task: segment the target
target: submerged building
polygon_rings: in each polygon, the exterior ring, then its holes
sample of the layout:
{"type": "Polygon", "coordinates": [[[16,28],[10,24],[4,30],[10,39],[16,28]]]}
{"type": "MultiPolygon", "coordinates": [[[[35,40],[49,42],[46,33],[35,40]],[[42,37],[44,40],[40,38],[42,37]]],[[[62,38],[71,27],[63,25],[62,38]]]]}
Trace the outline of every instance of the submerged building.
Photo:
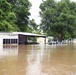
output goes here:
{"type": "Polygon", "coordinates": [[[28,42],[28,38],[29,36],[32,37],[41,37],[45,38],[46,41],[46,36],[44,35],[35,34],[31,33],[19,32],[0,32],[0,45],[7,44],[24,44],[28,42]]]}

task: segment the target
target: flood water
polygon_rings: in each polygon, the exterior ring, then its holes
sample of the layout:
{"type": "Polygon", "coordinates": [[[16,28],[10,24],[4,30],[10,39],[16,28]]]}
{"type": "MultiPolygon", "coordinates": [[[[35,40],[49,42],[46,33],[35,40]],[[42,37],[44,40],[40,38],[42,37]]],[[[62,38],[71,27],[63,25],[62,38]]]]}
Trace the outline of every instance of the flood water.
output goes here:
{"type": "Polygon", "coordinates": [[[37,45],[25,45],[11,46],[11,45],[9,46],[5,45],[7,46],[2,46],[4,47],[0,49],[0,75],[76,75],[76,46],[75,44],[63,45],[50,45],[41,44],[37,45]]]}

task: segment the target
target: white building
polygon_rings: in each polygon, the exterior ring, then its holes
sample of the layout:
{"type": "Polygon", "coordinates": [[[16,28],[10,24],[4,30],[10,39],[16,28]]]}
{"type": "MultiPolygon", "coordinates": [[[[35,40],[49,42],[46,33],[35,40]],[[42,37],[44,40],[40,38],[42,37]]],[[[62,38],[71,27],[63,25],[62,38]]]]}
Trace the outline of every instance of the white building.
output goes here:
{"type": "Polygon", "coordinates": [[[46,36],[44,35],[35,34],[22,32],[0,32],[0,46],[4,44],[23,44],[27,43],[28,39],[28,36],[37,37],[42,37],[46,38],[46,36]]]}
{"type": "Polygon", "coordinates": [[[7,32],[0,32],[0,46],[4,44],[17,44],[18,42],[18,35],[10,32],[11,33],[7,32]]]}
{"type": "Polygon", "coordinates": [[[73,43],[76,44],[76,39],[73,39],[73,43]]]}
{"type": "Polygon", "coordinates": [[[46,38],[40,37],[38,39],[37,37],[37,42],[42,43],[46,43],[44,42],[48,43],[48,38],[44,39],[46,38]]]}

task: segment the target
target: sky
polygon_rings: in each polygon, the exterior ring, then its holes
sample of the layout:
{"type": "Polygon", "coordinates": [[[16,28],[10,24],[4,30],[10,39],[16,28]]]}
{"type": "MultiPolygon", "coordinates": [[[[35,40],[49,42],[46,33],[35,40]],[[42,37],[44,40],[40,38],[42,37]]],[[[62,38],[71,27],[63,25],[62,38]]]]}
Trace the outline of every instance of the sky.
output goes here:
{"type": "Polygon", "coordinates": [[[29,0],[32,4],[31,11],[30,9],[31,14],[30,19],[35,19],[35,22],[38,24],[40,24],[40,21],[41,19],[39,15],[39,11],[40,11],[39,7],[42,1],[43,0],[29,0]]]}
{"type": "MultiPolygon", "coordinates": [[[[40,20],[41,20],[39,13],[40,10],[39,7],[42,1],[43,0],[29,0],[32,4],[32,6],[30,10],[30,11],[31,14],[30,19],[34,19],[37,24],[40,24],[40,20]]],[[[56,0],[59,1],[61,0],[56,0]]],[[[71,0],[74,1],[76,0],[71,0]]]]}

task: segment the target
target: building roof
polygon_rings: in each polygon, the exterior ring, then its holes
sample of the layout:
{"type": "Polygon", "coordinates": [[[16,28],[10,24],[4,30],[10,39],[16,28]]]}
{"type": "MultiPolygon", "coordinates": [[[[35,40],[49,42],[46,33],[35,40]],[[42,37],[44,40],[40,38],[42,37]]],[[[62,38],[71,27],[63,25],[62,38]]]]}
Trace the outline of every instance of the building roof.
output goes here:
{"type": "Polygon", "coordinates": [[[0,32],[0,35],[20,35],[18,34],[23,35],[31,36],[42,37],[46,37],[46,35],[43,35],[31,33],[21,32],[0,32]]]}
{"type": "Polygon", "coordinates": [[[20,35],[18,34],[23,35],[31,36],[42,37],[46,37],[46,35],[43,35],[31,33],[21,32],[13,32],[11,33],[16,34],[20,35]]]}

